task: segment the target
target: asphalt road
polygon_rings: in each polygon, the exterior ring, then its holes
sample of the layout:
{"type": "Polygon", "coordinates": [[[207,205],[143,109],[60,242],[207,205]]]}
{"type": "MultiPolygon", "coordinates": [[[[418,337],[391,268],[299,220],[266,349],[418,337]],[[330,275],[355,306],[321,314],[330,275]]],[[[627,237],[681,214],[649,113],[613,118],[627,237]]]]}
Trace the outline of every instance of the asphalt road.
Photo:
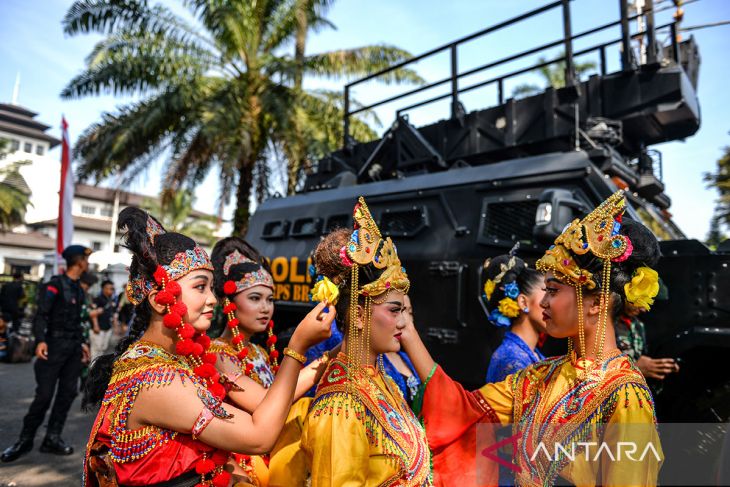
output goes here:
{"type": "MultiPolygon", "coordinates": [[[[90,413],[83,413],[80,409],[80,399],[78,395],[69,413],[64,431],[63,438],[75,448],[74,454],[67,456],[58,456],[40,453],[38,449],[45,434],[45,423],[38,432],[32,452],[11,463],[0,463],[0,487],[7,487],[13,485],[19,487],[42,486],[76,486],[80,485],[84,449],[95,416],[90,413]]],[[[0,449],[4,449],[16,441],[22,425],[22,420],[33,398],[35,386],[33,362],[17,364],[0,363],[0,429],[0,449]]]]}

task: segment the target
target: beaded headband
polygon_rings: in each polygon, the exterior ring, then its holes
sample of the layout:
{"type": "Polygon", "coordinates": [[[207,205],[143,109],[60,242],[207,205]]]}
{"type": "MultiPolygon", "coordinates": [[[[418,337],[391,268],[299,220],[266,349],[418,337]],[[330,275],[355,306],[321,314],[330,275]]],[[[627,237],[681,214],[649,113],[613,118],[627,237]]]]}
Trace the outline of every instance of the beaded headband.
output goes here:
{"type": "MultiPolygon", "coordinates": [[[[173,259],[169,264],[160,266],[167,272],[170,280],[178,280],[193,271],[203,269],[213,271],[213,265],[206,251],[201,247],[197,245],[193,249],[189,249],[177,253],[173,259]]],[[[132,304],[137,305],[141,303],[157,285],[154,280],[147,279],[140,274],[130,275],[128,282],[126,286],[126,294],[129,300],[132,304]]],[[[154,219],[148,216],[146,230],[149,241],[153,246],[155,237],[166,232],[154,219]]]]}
{"type": "Polygon", "coordinates": [[[227,280],[224,285],[224,292],[229,295],[239,293],[255,286],[262,285],[274,289],[274,282],[271,274],[264,269],[259,263],[255,262],[242,254],[237,249],[227,255],[223,267],[224,276],[228,276],[231,270],[232,266],[239,264],[252,264],[258,266],[256,270],[246,273],[239,280],[227,280]]]}
{"type": "Polygon", "coordinates": [[[630,255],[633,250],[629,238],[619,234],[622,218],[625,208],[625,200],[624,193],[620,190],[612,195],[582,220],[575,219],[556,239],[554,243],[536,263],[536,268],[543,272],[552,271],[556,278],[567,284],[575,286],[584,286],[589,290],[596,289],[596,284],[593,274],[589,271],[578,266],[574,259],[574,255],[584,255],[590,252],[599,259],[617,262],[624,260],[630,255]]]}

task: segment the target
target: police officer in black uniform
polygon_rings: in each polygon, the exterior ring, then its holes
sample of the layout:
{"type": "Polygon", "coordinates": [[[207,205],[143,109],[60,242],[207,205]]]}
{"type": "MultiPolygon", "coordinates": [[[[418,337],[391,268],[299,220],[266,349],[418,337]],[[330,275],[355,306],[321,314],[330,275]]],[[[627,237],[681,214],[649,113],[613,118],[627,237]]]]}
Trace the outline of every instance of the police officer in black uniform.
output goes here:
{"type": "Polygon", "coordinates": [[[81,312],[85,297],[78,280],[89,265],[88,260],[91,250],[81,245],[71,245],[61,253],[68,265],[65,274],[54,276],[40,289],[38,307],[34,323],[36,342],[36,360],[34,366],[37,387],[34,399],[24,420],[19,440],[3,452],[0,458],[3,462],[11,462],[32,450],[34,438],[37,430],[42,423],[56,391],[55,399],[48,423],[46,436],[40,448],[41,452],[62,455],[71,455],[74,449],[60,437],[70,407],[76,395],[82,366],[82,359],[88,359],[88,348],[84,341],[81,323],[81,312]]]}

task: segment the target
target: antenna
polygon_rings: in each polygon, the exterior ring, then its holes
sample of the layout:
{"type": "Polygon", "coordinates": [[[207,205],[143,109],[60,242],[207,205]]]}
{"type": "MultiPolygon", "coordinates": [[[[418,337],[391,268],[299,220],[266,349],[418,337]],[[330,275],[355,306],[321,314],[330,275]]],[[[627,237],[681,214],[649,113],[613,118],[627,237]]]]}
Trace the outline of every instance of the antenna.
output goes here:
{"type": "Polygon", "coordinates": [[[12,105],[16,105],[18,104],[18,100],[20,84],[20,72],[17,72],[16,77],[11,103],[12,105]]]}

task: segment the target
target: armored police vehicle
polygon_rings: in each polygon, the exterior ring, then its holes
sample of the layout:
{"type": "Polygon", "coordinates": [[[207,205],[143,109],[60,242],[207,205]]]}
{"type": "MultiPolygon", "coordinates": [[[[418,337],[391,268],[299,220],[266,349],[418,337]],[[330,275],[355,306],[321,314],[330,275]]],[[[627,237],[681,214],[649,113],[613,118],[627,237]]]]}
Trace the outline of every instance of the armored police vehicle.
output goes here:
{"type": "MultiPolygon", "coordinates": [[[[653,144],[690,137],[700,126],[700,110],[696,93],[700,56],[693,38],[680,42],[676,22],[655,26],[653,2],[647,0],[643,13],[631,14],[626,0],[619,0],[621,18],[580,33],[572,33],[570,0],[559,0],[438,48],[346,86],[343,148],[320,160],[297,195],[266,200],[251,218],[247,239],[269,258],[276,283],[277,323],[283,335],[310,307],[309,255],[321,237],[336,227],[352,228],[351,210],[358,196],[363,195],[384,234],[393,237],[411,280],[411,293],[417,327],[437,362],[452,376],[471,388],[483,384],[491,353],[499,344],[504,332],[489,324],[482,294],[484,259],[507,252],[519,241],[519,255],[532,263],[572,219],[580,216],[621,187],[628,191],[628,216],[643,222],[660,238],[664,256],[658,270],[669,291],[669,300],[658,301],[646,319],[650,356],[679,358],[683,370],[655,388],[660,420],[725,421],[730,415],[730,389],[725,358],[730,346],[730,309],[727,298],[730,287],[729,252],[712,252],[697,240],[688,240],[672,220],[662,180],[660,154],[648,148],[653,144]],[[555,9],[563,14],[563,38],[501,59],[486,59],[482,67],[459,71],[458,54],[460,45],[555,9]],[[442,52],[450,56],[451,76],[363,107],[350,106],[352,87],[442,52]],[[565,85],[520,98],[508,97],[504,82],[532,70],[555,64],[565,67],[565,85]],[[381,139],[361,143],[349,136],[350,117],[362,111],[400,102],[394,122],[381,139]],[[464,78],[555,47],[565,49],[562,56],[468,85],[464,78]],[[419,128],[409,123],[408,111],[443,99],[451,102],[450,117],[419,128]],[[469,91],[496,86],[494,106],[467,112],[459,98],[469,91]],[[600,61],[596,73],[581,81],[575,75],[575,58],[593,53],[600,61]],[[580,50],[573,48],[577,40],[612,29],[621,35],[580,50]],[[410,96],[443,87],[442,94],[407,105],[410,96]],[[609,73],[610,56],[620,57],[621,67],[609,73]],[[658,33],[668,34],[670,41],[664,46],[657,41],[658,33]]],[[[548,343],[548,353],[561,351],[548,343]]]]}

